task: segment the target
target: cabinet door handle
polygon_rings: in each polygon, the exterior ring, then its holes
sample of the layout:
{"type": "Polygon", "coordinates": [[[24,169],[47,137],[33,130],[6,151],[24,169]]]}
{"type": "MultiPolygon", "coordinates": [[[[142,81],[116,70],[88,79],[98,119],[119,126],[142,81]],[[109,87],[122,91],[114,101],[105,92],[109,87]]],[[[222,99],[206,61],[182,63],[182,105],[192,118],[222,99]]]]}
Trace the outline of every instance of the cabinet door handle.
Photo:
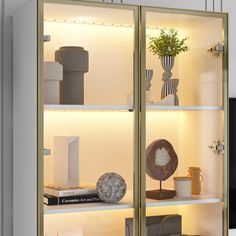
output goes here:
{"type": "Polygon", "coordinates": [[[51,40],[51,36],[49,35],[44,35],[43,38],[44,43],[45,42],[49,42],[51,40]]]}

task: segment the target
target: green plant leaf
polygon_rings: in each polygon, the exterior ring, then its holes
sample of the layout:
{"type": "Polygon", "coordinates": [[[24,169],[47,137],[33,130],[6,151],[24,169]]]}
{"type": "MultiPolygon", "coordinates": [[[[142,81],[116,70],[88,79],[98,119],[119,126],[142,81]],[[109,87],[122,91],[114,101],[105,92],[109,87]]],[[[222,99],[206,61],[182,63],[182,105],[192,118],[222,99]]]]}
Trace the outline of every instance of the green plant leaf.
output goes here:
{"type": "Polygon", "coordinates": [[[188,37],[181,39],[178,38],[178,31],[173,28],[172,28],[168,30],[164,28],[165,29],[160,29],[160,35],[157,37],[149,37],[150,41],[149,47],[148,48],[154,55],[158,55],[159,57],[166,56],[176,56],[182,52],[184,52],[189,51],[189,47],[186,44],[187,39],[188,41],[188,37]]]}

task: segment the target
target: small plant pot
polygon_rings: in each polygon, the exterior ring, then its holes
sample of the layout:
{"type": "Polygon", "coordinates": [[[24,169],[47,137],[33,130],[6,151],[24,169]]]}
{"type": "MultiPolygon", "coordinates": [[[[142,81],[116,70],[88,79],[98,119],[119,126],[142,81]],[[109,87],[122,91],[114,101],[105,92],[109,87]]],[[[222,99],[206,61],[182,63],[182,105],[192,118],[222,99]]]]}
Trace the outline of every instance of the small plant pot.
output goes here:
{"type": "Polygon", "coordinates": [[[84,73],[88,72],[88,52],[81,47],[68,46],[66,47],[62,47],[55,52],[55,61],[56,61],[63,65],[63,80],[60,85],[60,103],[65,104],[84,104],[84,73]]]}
{"type": "Polygon", "coordinates": [[[64,80],[63,79],[63,67],[57,62],[44,62],[44,103],[47,104],[59,104],[60,102],[60,81],[64,80]]]}

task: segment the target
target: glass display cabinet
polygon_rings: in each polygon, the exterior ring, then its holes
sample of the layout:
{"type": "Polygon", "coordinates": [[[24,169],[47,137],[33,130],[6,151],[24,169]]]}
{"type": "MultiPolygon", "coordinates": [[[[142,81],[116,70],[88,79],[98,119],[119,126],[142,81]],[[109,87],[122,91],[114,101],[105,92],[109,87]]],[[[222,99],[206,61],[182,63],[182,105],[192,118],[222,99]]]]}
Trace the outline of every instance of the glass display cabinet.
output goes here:
{"type": "MultiPolygon", "coordinates": [[[[40,46],[44,56],[39,55],[39,64],[45,68],[40,78],[44,94],[44,109],[40,110],[43,117],[43,147],[52,151],[44,156],[44,165],[38,168],[39,174],[44,172],[44,186],[56,185],[60,178],[78,178],[80,183],[95,184],[102,175],[113,172],[122,176],[126,184],[126,193],[118,203],[95,202],[90,203],[55,205],[44,205],[44,235],[109,236],[119,236],[212,235],[216,236],[227,235],[228,219],[227,206],[228,202],[227,185],[227,85],[227,14],[133,6],[65,0],[66,1],[46,1],[43,6],[44,18],[43,27],[44,41],[40,46]],[[78,157],[59,161],[57,157],[70,152],[63,149],[63,142],[56,145],[57,137],[67,139],[67,149],[69,145],[68,137],[77,138],[78,157]],[[181,53],[180,47],[188,47],[181,53]],[[57,80],[50,73],[58,75],[57,80]],[[65,80],[71,83],[67,88],[65,80]],[[155,50],[151,45],[157,46],[155,50]],[[61,69],[56,67],[61,64],[61,69]]],[[[39,210],[43,207],[42,199],[43,191],[39,185],[39,210]]]]}

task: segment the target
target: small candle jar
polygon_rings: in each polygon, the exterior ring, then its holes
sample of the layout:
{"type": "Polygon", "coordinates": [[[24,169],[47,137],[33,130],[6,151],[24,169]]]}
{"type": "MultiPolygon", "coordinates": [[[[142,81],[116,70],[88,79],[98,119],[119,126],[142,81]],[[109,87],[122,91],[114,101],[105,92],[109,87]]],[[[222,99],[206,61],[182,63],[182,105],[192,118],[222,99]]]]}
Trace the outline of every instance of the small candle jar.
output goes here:
{"type": "Polygon", "coordinates": [[[174,182],[176,194],[177,197],[191,197],[192,195],[192,181],[191,177],[174,177],[174,182]]]}

